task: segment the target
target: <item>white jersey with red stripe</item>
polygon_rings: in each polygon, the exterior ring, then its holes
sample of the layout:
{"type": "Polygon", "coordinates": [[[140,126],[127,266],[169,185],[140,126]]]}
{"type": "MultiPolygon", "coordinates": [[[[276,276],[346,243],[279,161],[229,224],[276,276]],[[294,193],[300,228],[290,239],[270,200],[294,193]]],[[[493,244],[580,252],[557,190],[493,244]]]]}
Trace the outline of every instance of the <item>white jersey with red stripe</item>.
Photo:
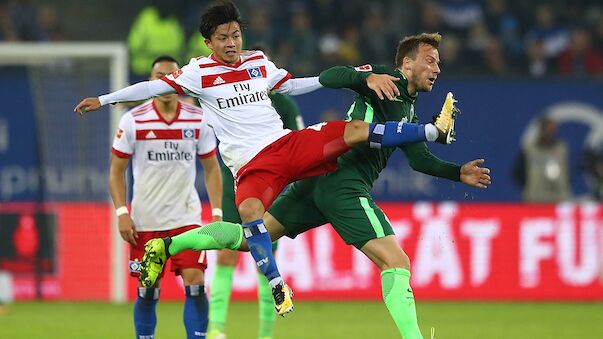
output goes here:
{"type": "Polygon", "coordinates": [[[134,108],[123,115],[120,122],[118,131],[114,139],[112,152],[119,157],[132,159],[133,176],[134,180],[131,216],[138,231],[153,231],[168,230],[188,225],[201,225],[201,206],[199,197],[194,185],[196,176],[196,156],[203,158],[212,156],[217,152],[215,135],[204,119],[203,111],[198,107],[179,101],[176,117],[168,123],[158,112],[152,99],[143,104],[134,108]]]}
{"type": "Polygon", "coordinates": [[[161,78],[181,94],[188,94],[197,98],[200,102],[209,123],[213,128],[220,143],[219,148],[223,160],[234,174],[266,146],[290,132],[290,130],[283,128],[283,124],[278,114],[271,104],[268,94],[271,90],[277,89],[292,76],[285,70],[277,68],[261,51],[246,51],[241,54],[240,62],[234,65],[227,65],[215,60],[213,56],[194,58],[185,66],[176,72],[161,78]]]}

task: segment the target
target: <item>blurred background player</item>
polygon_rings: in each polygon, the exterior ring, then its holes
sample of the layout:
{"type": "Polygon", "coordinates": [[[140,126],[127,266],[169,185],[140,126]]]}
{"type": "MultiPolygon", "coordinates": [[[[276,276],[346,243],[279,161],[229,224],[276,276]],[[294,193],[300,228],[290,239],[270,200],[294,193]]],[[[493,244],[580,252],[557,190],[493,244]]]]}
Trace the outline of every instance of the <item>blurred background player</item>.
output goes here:
{"type": "Polygon", "coordinates": [[[572,196],[572,192],[570,182],[568,145],[558,137],[556,122],[545,114],[536,119],[537,131],[534,138],[523,143],[516,161],[513,175],[516,182],[523,190],[523,201],[533,203],[556,202],[568,201],[572,196]]]}
{"type": "MultiPolygon", "coordinates": [[[[410,261],[406,253],[401,249],[388,219],[371,197],[370,190],[395,149],[391,148],[375,149],[365,146],[355,148],[339,157],[337,171],[293,183],[289,189],[278,197],[264,218],[271,237],[274,241],[284,235],[291,237],[330,222],[343,240],[363,252],[381,271],[383,299],[402,336],[406,339],[418,339],[422,337],[417,321],[413,292],[410,286],[410,261]]],[[[375,122],[383,122],[396,119],[400,121],[418,121],[414,106],[419,92],[430,92],[440,71],[438,47],[441,39],[440,34],[423,34],[408,37],[400,42],[396,56],[396,68],[377,65],[366,65],[359,67],[335,67],[321,73],[320,82],[327,88],[350,88],[358,94],[348,113],[348,120],[361,120],[375,122]],[[367,80],[376,73],[387,74],[401,79],[397,84],[401,94],[393,101],[382,100],[369,88],[367,80]]],[[[461,182],[477,188],[486,188],[491,182],[488,169],[479,167],[484,159],[473,160],[461,166],[441,160],[432,154],[423,142],[401,145],[413,169],[427,174],[461,182]]],[[[214,249],[217,244],[233,249],[246,250],[240,225],[222,222],[220,228],[214,231],[201,229],[191,231],[176,237],[163,239],[169,246],[161,259],[185,249],[214,249]],[[225,239],[233,240],[227,243],[225,239]]],[[[435,124],[450,124],[455,110],[453,95],[449,94],[435,124]]]]}
{"type": "MultiPolygon", "coordinates": [[[[176,235],[201,225],[201,206],[199,197],[194,185],[196,174],[196,157],[199,157],[204,170],[207,191],[215,220],[221,220],[222,180],[216,154],[216,141],[212,129],[205,123],[202,109],[179,100],[177,95],[173,94],[155,98],[131,110],[122,117],[113,145],[110,172],[110,191],[119,220],[119,231],[122,238],[130,244],[130,271],[132,276],[138,276],[146,241],[157,236],[176,235]],[[133,196],[130,216],[126,207],[126,187],[124,178],[130,158],[133,158],[133,196]]],[[[207,265],[204,252],[185,251],[171,259],[171,270],[182,277],[186,292],[183,318],[188,338],[205,338],[207,327],[208,307],[204,287],[204,271],[207,265]]],[[[137,338],[153,338],[156,325],[156,305],[159,298],[160,283],[159,278],[152,288],[139,285],[134,308],[134,324],[137,338]]],[[[169,56],[162,56],[153,61],[150,79],[158,79],[179,69],[177,60],[169,56]]]]}
{"type": "MultiPolygon", "coordinates": [[[[239,252],[225,249],[219,251],[214,276],[211,283],[211,297],[209,301],[209,320],[208,339],[215,339],[226,338],[224,333],[232,287],[233,273],[239,258],[239,252]]],[[[264,275],[258,272],[258,297],[259,321],[258,338],[264,339],[272,337],[275,314],[270,286],[264,275]]],[[[285,128],[292,130],[299,130],[305,127],[298,106],[294,99],[286,95],[273,91],[268,95],[285,128]]],[[[223,220],[235,223],[241,223],[241,219],[235,204],[234,179],[227,166],[222,165],[223,189],[222,207],[224,212],[223,220]]],[[[266,52],[262,46],[253,46],[250,50],[261,50],[266,52]]],[[[275,251],[277,243],[272,244],[275,251]]]]}
{"type": "MultiPolygon", "coordinates": [[[[237,7],[231,2],[224,2],[209,8],[201,18],[200,32],[205,38],[205,43],[213,52],[211,56],[195,58],[181,69],[158,80],[144,81],[99,97],[84,98],[73,110],[80,113],[97,110],[104,104],[139,100],[172,93],[187,94],[198,98],[220,142],[220,155],[235,177],[237,207],[245,228],[244,236],[250,244],[250,251],[256,263],[271,285],[277,313],[283,315],[293,310],[293,292],[282,278],[272,254],[272,243],[262,219],[265,212],[280,192],[291,182],[335,170],[338,156],[348,151],[351,147],[368,144],[373,148],[396,147],[405,143],[423,141],[436,141],[443,137],[448,142],[452,128],[451,119],[448,115],[445,129],[440,129],[432,124],[421,125],[396,121],[381,123],[370,123],[358,120],[321,123],[299,131],[291,131],[284,128],[267,95],[272,90],[291,95],[301,95],[322,87],[317,77],[293,79],[286,70],[278,68],[259,51],[242,51],[242,37],[241,18],[237,7]]],[[[387,75],[374,75],[368,83],[369,88],[377,93],[380,99],[394,100],[399,91],[394,83],[398,78],[387,75]]],[[[155,242],[146,248],[142,266],[154,265],[155,255],[163,251],[161,242],[155,242]]],[[[146,287],[153,284],[157,273],[151,266],[149,270],[141,270],[141,280],[146,287]]]]}

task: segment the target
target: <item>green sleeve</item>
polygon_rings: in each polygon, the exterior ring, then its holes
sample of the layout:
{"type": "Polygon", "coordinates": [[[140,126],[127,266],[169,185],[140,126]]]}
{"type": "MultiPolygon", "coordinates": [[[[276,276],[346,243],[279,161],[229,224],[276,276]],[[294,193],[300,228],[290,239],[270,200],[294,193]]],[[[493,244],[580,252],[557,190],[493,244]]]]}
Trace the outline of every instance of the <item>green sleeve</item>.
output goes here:
{"type": "Polygon", "coordinates": [[[335,66],[320,73],[319,78],[319,82],[325,87],[338,89],[343,88],[347,88],[364,95],[373,92],[367,87],[366,78],[373,73],[366,71],[356,71],[352,66],[335,66]]]}
{"type": "Polygon", "coordinates": [[[401,148],[404,152],[409,162],[409,164],[414,170],[433,176],[445,178],[455,181],[460,181],[460,166],[440,159],[430,152],[427,146],[424,142],[402,145],[401,148]]]}

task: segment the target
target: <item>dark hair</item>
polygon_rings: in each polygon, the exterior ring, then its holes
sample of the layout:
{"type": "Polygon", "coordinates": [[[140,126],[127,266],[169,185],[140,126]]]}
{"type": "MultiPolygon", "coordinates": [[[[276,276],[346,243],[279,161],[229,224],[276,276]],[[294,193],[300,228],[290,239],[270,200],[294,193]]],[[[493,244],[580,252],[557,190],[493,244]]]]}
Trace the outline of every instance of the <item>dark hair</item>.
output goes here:
{"type": "Polygon", "coordinates": [[[179,65],[178,61],[174,58],[168,55],[164,55],[157,57],[152,63],[151,67],[152,67],[156,66],[154,65],[160,62],[172,62],[177,64],[178,65],[179,65]]]}
{"type": "Polygon", "coordinates": [[[395,65],[397,68],[401,66],[403,62],[404,57],[409,57],[414,60],[418,52],[418,47],[422,44],[427,44],[432,46],[437,49],[442,38],[442,36],[438,33],[422,33],[420,34],[406,37],[400,41],[398,47],[395,60],[395,65]]]}
{"type": "Polygon", "coordinates": [[[222,1],[222,2],[207,9],[201,18],[201,22],[199,27],[199,31],[204,38],[209,39],[219,25],[235,21],[243,28],[243,23],[239,11],[235,4],[229,1],[222,1]]]}

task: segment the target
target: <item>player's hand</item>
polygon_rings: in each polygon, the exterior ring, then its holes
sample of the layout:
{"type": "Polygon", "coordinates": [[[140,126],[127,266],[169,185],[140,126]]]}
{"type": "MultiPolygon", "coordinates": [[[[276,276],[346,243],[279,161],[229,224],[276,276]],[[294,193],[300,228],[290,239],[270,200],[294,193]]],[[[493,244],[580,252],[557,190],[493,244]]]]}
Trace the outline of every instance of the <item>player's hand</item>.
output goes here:
{"type": "Polygon", "coordinates": [[[461,182],[471,186],[484,189],[488,187],[491,184],[490,169],[488,168],[478,166],[481,165],[486,161],[483,159],[476,159],[465,164],[461,167],[460,174],[460,178],[461,182]]]}
{"type": "Polygon", "coordinates": [[[400,91],[394,82],[401,80],[399,78],[386,74],[370,74],[366,79],[368,87],[374,91],[381,100],[384,100],[384,97],[386,97],[390,100],[394,100],[395,97],[400,95],[400,91]]]}
{"type": "Polygon", "coordinates": [[[101,106],[99,99],[96,97],[92,98],[86,98],[81,101],[74,109],[74,112],[76,112],[82,115],[89,111],[93,111],[98,110],[101,106]]]}
{"type": "Polygon", "coordinates": [[[137,233],[133,222],[129,214],[124,214],[118,217],[119,231],[121,236],[123,240],[135,246],[137,245],[138,234],[137,233]]]}
{"type": "Polygon", "coordinates": [[[220,216],[212,216],[212,222],[216,222],[223,221],[223,218],[220,216]]]}

